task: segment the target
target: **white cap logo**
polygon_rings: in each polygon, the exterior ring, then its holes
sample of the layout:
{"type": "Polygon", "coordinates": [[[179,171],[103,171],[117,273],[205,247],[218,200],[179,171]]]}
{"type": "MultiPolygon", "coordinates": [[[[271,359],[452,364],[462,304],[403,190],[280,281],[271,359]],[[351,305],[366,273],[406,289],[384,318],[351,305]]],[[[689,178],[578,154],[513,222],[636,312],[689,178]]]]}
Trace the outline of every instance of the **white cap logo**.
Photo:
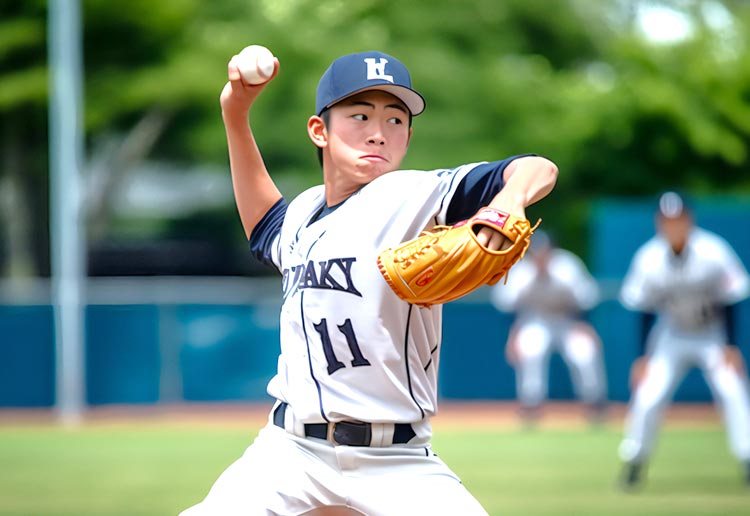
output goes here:
{"type": "Polygon", "coordinates": [[[381,79],[393,83],[394,81],[392,76],[385,74],[385,66],[388,62],[386,58],[381,58],[376,62],[375,58],[365,58],[364,60],[367,65],[367,80],[374,80],[381,79]]]}

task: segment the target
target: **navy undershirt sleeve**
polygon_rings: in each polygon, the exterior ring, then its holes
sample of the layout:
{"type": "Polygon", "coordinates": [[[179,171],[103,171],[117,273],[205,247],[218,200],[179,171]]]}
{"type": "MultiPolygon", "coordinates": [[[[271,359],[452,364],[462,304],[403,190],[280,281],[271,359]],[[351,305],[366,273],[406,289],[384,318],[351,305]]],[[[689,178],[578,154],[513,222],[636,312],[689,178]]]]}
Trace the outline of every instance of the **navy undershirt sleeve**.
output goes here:
{"type": "Polygon", "coordinates": [[[638,346],[639,356],[646,354],[647,348],[647,344],[649,335],[656,321],[656,317],[654,313],[650,312],[642,312],[641,319],[640,345],[638,346]]]}
{"type": "Polygon", "coordinates": [[[288,204],[282,196],[266,213],[253,230],[249,239],[249,247],[254,257],[264,264],[274,268],[277,268],[272,259],[272,244],[274,239],[281,230],[288,204]]]}
{"type": "Polygon", "coordinates": [[[736,340],[737,333],[735,321],[736,317],[736,304],[731,305],[724,305],[724,321],[726,329],[727,339],[727,344],[734,346],[739,346],[736,340]]]}
{"type": "Polygon", "coordinates": [[[488,205],[494,197],[504,187],[503,173],[507,166],[515,159],[528,156],[534,156],[534,154],[524,154],[497,161],[479,165],[473,169],[463,178],[451,200],[446,213],[446,224],[451,225],[473,216],[480,207],[488,205]]]}

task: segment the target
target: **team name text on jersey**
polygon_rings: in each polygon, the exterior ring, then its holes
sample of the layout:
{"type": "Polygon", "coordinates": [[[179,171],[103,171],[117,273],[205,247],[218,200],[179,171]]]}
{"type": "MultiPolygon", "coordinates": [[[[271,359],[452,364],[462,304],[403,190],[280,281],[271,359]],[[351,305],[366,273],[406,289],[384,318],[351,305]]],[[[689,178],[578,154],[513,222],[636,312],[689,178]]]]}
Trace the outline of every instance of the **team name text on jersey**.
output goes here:
{"type": "Polygon", "coordinates": [[[300,290],[308,288],[334,290],[349,293],[362,298],[362,295],[355,286],[352,279],[351,270],[353,264],[357,259],[353,257],[337,258],[315,262],[311,260],[306,263],[283,269],[283,281],[284,298],[300,290]]]}

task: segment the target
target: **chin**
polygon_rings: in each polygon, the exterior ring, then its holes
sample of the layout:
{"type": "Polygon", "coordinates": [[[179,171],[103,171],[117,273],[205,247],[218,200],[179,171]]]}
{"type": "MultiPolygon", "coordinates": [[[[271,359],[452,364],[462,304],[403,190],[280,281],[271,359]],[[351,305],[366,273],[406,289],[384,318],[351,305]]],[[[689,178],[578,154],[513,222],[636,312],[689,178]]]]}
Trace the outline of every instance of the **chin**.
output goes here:
{"type": "Polygon", "coordinates": [[[369,167],[358,167],[357,171],[359,176],[366,182],[369,182],[393,170],[388,163],[382,163],[382,164],[367,166],[369,167]]]}

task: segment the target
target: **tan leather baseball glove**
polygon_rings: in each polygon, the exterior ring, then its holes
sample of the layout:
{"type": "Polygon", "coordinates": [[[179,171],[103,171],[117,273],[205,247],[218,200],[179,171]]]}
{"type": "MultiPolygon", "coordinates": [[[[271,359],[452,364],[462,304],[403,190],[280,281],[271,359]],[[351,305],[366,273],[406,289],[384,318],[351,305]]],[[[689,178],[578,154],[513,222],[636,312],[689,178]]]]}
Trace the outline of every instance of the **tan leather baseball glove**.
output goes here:
{"type": "Polygon", "coordinates": [[[452,226],[437,226],[429,231],[425,231],[417,238],[403,243],[396,247],[387,249],[378,255],[378,264],[380,271],[391,288],[401,299],[410,303],[425,306],[447,303],[473,291],[483,285],[497,283],[525,253],[530,243],[531,236],[541,221],[532,227],[527,219],[518,217],[490,207],[483,207],[473,216],[452,226]],[[502,251],[493,251],[480,244],[477,239],[477,233],[484,225],[501,232],[512,244],[502,251]]]}

